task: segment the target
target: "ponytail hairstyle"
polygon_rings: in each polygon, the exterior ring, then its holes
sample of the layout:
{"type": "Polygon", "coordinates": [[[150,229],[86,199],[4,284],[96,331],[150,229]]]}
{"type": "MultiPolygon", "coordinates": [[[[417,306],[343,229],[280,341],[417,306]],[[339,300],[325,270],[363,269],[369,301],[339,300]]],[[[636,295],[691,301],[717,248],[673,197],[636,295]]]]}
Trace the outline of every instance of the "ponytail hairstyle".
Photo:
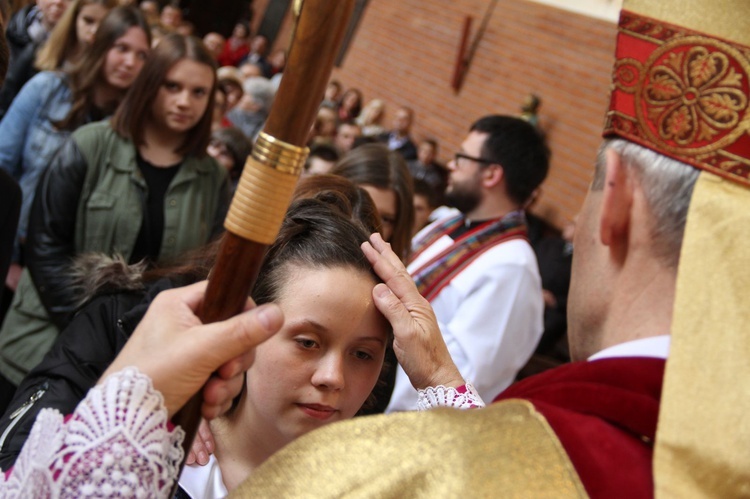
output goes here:
{"type": "Polygon", "coordinates": [[[269,248],[264,258],[258,278],[251,294],[256,303],[261,304],[275,301],[279,297],[281,289],[289,278],[289,266],[294,265],[317,269],[347,266],[358,270],[372,278],[374,284],[381,281],[362,252],[361,244],[369,239],[370,232],[354,213],[349,199],[337,190],[322,191],[314,197],[299,199],[290,206],[276,240],[269,248]]]}
{"type": "MultiPolygon", "coordinates": [[[[269,248],[263,261],[259,275],[251,295],[258,305],[277,300],[283,287],[292,278],[291,266],[319,269],[345,267],[352,268],[371,279],[373,285],[382,282],[361,250],[361,244],[368,240],[373,228],[379,226],[379,218],[374,203],[366,191],[348,182],[348,186],[341,184],[328,190],[322,190],[310,198],[299,197],[290,206],[276,240],[269,248]],[[364,223],[359,217],[364,215],[370,221],[364,223]],[[348,192],[342,192],[341,186],[348,192]]],[[[386,356],[378,380],[358,414],[369,414],[375,412],[379,398],[387,399],[392,389],[388,381],[393,367],[386,356]]],[[[336,178],[331,175],[310,177],[312,182],[326,181],[320,177],[336,178]]],[[[394,335],[389,327],[387,332],[390,344],[394,335]]],[[[236,408],[240,397],[236,397],[232,409],[236,408]]]]}

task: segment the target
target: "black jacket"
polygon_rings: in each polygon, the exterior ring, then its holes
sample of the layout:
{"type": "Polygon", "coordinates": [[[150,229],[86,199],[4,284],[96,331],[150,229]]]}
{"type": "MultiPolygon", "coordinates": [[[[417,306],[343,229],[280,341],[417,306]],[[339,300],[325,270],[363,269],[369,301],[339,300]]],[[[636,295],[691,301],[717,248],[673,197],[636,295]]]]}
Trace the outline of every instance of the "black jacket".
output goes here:
{"type": "Polygon", "coordinates": [[[28,31],[29,26],[31,25],[37,15],[38,9],[33,3],[23,8],[13,15],[7,24],[6,31],[6,36],[11,54],[11,58],[16,57],[23,49],[23,48],[33,41],[28,31]]]}
{"type": "Polygon", "coordinates": [[[36,6],[32,4],[24,8],[15,14],[9,22],[6,31],[6,36],[10,51],[10,62],[3,85],[0,91],[0,118],[2,118],[15,97],[26,82],[38,72],[34,65],[36,56],[36,52],[44,40],[34,41],[28,33],[29,26],[35,18],[36,6]]]}
{"type": "MultiPolygon", "coordinates": [[[[404,159],[408,161],[417,159],[418,153],[417,147],[410,137],[407,137],[407,139],[401,146],[393,150],[401,154],[404,159]]],[[[390,132],[387,132],[377,136],[377,140],[388,145],[389,140],[390,136],[390,132]]]]}
{"type": "Polygon", "coordinates": [[[152,300],[160,291],[175,287],[168,279],[161,279],[144,291],[123,292],[100,296],[91,301],[59,336],[52,348],[37,367],[33,369],[20,385],[10,405],[0,420],[0,469],[7,469],[13,465],[29,434],[37,415],[42,408],[54,408],[65,414],[71,414],[90,388],[94,386],[103,373],[121,350],[143,316],[152,300]]]}
{"type": "Polygon", "coordinates": [[[22,197],[22,192],[17,182],[9,175],[4,170],[0,170],[0,275],[6,276],[10,265],[13,249],[13,243],[17,229],[22,197]]]}

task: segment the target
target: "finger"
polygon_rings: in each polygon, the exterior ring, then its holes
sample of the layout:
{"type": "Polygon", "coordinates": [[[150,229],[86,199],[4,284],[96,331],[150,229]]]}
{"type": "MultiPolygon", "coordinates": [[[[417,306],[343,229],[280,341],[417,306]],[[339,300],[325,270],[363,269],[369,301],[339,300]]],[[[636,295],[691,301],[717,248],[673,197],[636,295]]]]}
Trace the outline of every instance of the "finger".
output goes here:
{"type": "Polygon", "coordinates": [[[254,301],[251,297],[248,297],[244,306],[243,307],[243,312],[250,310],[256,307],[256,305],[254,301]]]}
{"type": "Polygon", "coordinates": [[[213,434],[207,421],[203,420],[199,426],[198,432],[203,440],[206,449],[208,453],[213,453],[215,448],[215,443],[213,434]]]}
{"type": "Polygon", "coordinates": [[[188,286],[166,290],[159,294],[165,296],[161,299],[175,295],[181,302],[186,304],[189,308],[195,312],[197,311],[203,299],[207,285],[207,281],[202,281],[188,286]]]}
{"type": "Polygon", "coordinates": [[[194,330],[193,341],[205,347],[196,350],[206,354],[198,360],[206,360],[205,355],[210,355],[216,369],[234,358],[244,355],[280,329],[283,323],[283,315],[280,308],[274,304],[266,304],[240,314],[224,321],[208,324],[194,330]]]}
{"type": "Polygon", "coordinates": [[[381,234],[376,232],[377,233],[372,233],[370,237],[370,241],[375,249],[379,252],[383,252],[386,248],[390,248],[390,244],[386,242],[383,238],[381,234]]]}
{"type": "Polygon", "coordinates": [[[194,438],[189,455],[193,457],[192,463],[186,462],[186,464],[191,464],[196,463],[200,465],[205,465],[208,461],[208,454],[204,440],[200,430],[204,423],[204,420],[202,420],[199,429],[194,438]]]}
{"type": "Polygon", "coordinates": [[[395,334],[409,327],[413,319],[408,309],[402,302],[390,289],[387,285],[380,283],[373,288],[373,297],[375,304],[378,309],[386,318],[392,326],[395,334]]]}
{"type": "Polygon", "coordinates": [[[395,254],[394,255],[390,249],[388,253],[379,253],[369,242],[365,242],[360,246],[363,252],[370,263],[373,269],[383,281],[388,282],[399,274],[408,275],[406,269],[395,254]],[[390,258],[392,255],[395,259],[390,258]]]}
{"type": "Polygon", "coordinates": [[[188,454],[185,464],[190,465],[196,462],[196,455],[192,449],[191,449],[188,454]]]}
{"type": "Polygon", "coordinates": [[[401,300],[410,311],[415,308],[428,306],[426,301],[421,295],[409,273],[404,268],[398,269],[393,268],[390,264],[381,265],[381,261],[372,267],[399,300],[401,300]]]}
{"type": "Polygon", "coordinates": [[[252,364],[254,359],[254,350],[251,350],[238,357],[232,359],[220,367],[215,374],[222,379],[229,379],[247,371],[252,364]]]}
{"type": "MultiPolygon", "coordinates": [[[[206,419],[205,418],[200,421],[199,427],[191,448],[191,453],[195,453],[195,461],[200,465],[206,465],[209,460],[209,455],[213,453],[215,448],[214,438],[206,419]]],[[[218,408],[214,411],[218,413],[218,408]]]]}
{"type": "Polygon", "coordinates": [[[227,380],[214,377],[210,377],[203,390],[203,398],[204,402],[210,405],[220,405],[235,398],[240,392],[244,383],[244,375],[239,375],[227,380]]]}
{"type": "Polygon", "coordinates": [[[370,238],[369,242],[372,248],[379,254],[381,259],[387,262],[398,270],[405,269],[404,264],[396,253],[392,249],[390,243],[386,242],[379,233],[373,233],[370,238]]]}
{"type": "MultiPolygon", "coordinates": [[[[373,243],[384,251],[381,253],[367,241],[360,246],[376,272],[396,296],[404,305],[409,312],[418,310],[427,315],[431,315],[431,310],[429,304],[420,294],[412,278],[396,255],[390,249],[390,245],[384,242],[378,234],[373,234],[371,238],[373,243]]],[[[384,301],[385,306],[389,304],[384,301]]]]}
{"type": "Polygon", "coordinates": [[[361,244],[361,248],[368,260],[372,264],[376,262],[379,255],[379,253],[374,249],[369,241],[366,241],[361,244]]]}
{"type": "Polygon", "coordinates": [[[366,241],[361,244],[361,248],[366,257],[371,265],[374,267],[380,262],[381,258],[380,252],[375,249],[369,241],[366,241]]]}

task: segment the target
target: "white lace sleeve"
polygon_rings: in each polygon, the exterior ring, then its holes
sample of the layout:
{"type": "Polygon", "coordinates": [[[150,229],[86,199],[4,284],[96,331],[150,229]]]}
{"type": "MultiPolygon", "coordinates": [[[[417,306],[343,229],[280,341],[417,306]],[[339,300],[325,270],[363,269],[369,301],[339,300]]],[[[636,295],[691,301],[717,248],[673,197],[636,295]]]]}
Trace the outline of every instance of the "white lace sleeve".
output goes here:
{"type": "Polygon", "coordinates": [[[424,411],[438,407],[448,407],[460,409],[468,409],[485,407],[485,403],[471,383],[467,383],[457,388],[447,387],[441,385],[418,390],[418,396],[417,407],[418,411],[424,411]]]}
{"type": "Polygon", "coordinates": [[[0,497],[46,497],[59,498],[104,497],[167,497],[176,478],[183,455],[181,445],[185,433],[179,428],[169,431],[167,425],[168,419],[161,394],[154,389],[150,379],[133,368],[128,368],[108,377],[104,383],[91,389],[66,423],[59,411],[47,409],[40,412],[8,480],[0,476],[0,497]]]}

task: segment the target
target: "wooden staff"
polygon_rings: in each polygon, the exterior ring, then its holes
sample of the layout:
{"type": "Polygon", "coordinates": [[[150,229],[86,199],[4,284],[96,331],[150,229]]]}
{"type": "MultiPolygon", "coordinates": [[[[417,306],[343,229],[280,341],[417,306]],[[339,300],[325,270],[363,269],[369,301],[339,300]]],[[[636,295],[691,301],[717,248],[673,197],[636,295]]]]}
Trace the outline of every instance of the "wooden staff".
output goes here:
{"type": "MultiPolygon", "coordinates": [[[[294,6],[297,21],[284,74],[264,128],[260,134],[244,169],[225,222],[226,233],[220,247],[216,263],[212,270],[200,316],[204,323],[224,320],[241,312],[258,273],[266,249],[276,238],[299,176],[309,151],[305,145],[332,70],[333,64],[353,9],[354,0],[296,0],[294,6]]],[[[199,424],[202,399],[199,392],[172,420],[184,429],[186,435],[183,447],[187,456],[199,424]]]]}

